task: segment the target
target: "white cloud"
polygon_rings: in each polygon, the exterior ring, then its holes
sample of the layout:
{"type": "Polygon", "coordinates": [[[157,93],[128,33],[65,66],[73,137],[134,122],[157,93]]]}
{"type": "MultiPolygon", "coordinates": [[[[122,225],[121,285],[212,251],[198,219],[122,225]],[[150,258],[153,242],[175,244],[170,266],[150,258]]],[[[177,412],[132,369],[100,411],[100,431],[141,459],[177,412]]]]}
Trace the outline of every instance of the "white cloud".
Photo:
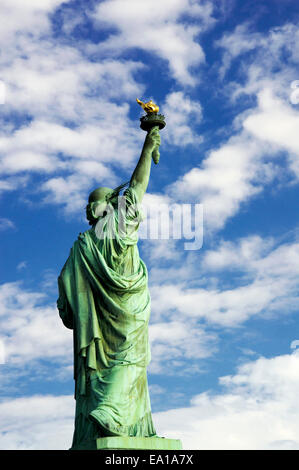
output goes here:
{"type": "MultiPolygon", "coordinates": [[[[147,258],[150,269],[149,277],[151,284],[151,288],[155,289],[157,285],[157,280],[159,280],[159,284],[162,285],[172,283],[179,285],[187,280],[193,279],[197,286],[203,279],[198,279],[198,259],[194,256],[194,252],[189,256],[185,254],[181,245],[173,244],[171,240],[164,244],[163,241],[160,241],[147,243],[147,258]],[[160,260],[168,260],[163,266],[160,260]],[[153,259],[151,256],[151,248],[153,245],[153,259]],[[156,243],[157,247],[154,246],[156,243]]],[[[159,310],[154,309],[153,314],[156,318],[161,318],[162,310],[158,309],[159,310]]]]}
{"type": "MultiPolygon", "coordinates": [[[[43,171],[44,173],[67,170],[71,171],[76,165],[80,165],[77,172],[84,175],[84,168],[90,175],[90,167],[85,164],[72,163],[74,158],[109,163],[117,159],[121,167],[129,163],[135,155],[136,147],[132,144],[142,136],[137,130],[125,131],[125,126],[130,125],[126,116],[127,109],[117,109],[113,108],[106,117],[106,121],[101,128],[94,124],[84,125],[75,130],[59,124],[37,120],[7,136],[0,137],[0,151],[3,155],[1,166],[3,172],[12,173],[22,172],[27,169],[43,171]],[[120,125],[116,128],[111,125],[116,111],[121,119],[120,125]],[[123,148],[121,161],[119,159],[119,147],[123,148]],[[59,159],[56,154],[62,154],[65,158],[59,159]]],[[[102,165],[98,168],[100,177],[107,177],[110,171],[102,165]]]]}
{"type": "Polygon", "coordinates": [[[143,216],[143,220],[140,225],[139,234],[140,239],[150,239],[159,238],[159,234],[164,226],[164,220],[163,215],[167,213],[171,200],[168,195],[146,193],[143,199],[141,207],[143,216]]]}
{"type": "Polygon", "coordinates": [[[27,268],[27,261],[23,260],[25,261],[21,261],[20,264],[19,262],[16,268],[17,270],[21,270],[27,268]]]}
{"type": "Polygon", "coordinates": [[[210,151],[199,167],[194,167],[186,173],[169,187],[171,195],[187,202],[196,200],[204,205],[204,230],[208,232],[222,229],[226,222],[237,213],[242,205],[260,192],[271,182],[282,175],[288,176],[288,182],[292,173],[298,180],[299,170],[299,149],[296,134],[299,121],[298,114],[291,106],[290,102],[283,102],[274,92],[272,88],[264,88],[259,92],[257,106],[236,118],[241,130],[217,148],[210,151]],[[281,151],[284,151],[287,165],[283,168],[279,164],[277,156],[281,155],[281,151]]]}
{"type": "Polygon", "coordinates": [[[46,119],[54,119],[59,122],[72,121],[80,124],[91,119],[95,121],[103,119],[115,107],[108,101],[122,96],[133,100],[144,88],[134,80],[134,74],[143,67],[142,63],[129,61],[124,62],[109,59],[99,62],[93,62],[78,49],[65,45],[61,45],[50,37],[47,41],[42,39],[37,43],[26,38],[20,46],[21,51],[17,48],[7,57],[3,58],[2,78],[6,87],[6,101],[4,111],[10,111],[23,112],[46,119]]]}
{"type": "Polygon", "coordinates": [[[247,25],[241,25],[232,33],[224,36],[217,44],[224,49],[225,68],[229,66],[230,61],[235,57],[239,58],[240,81],[226,84],[224,93],[230,93],[235,100],[242,94],[256,95],[257,101],[256,105],[236,115],[233,125],[234,134],[216,148],[212,148],[199,166],[191,169],[169,187],[172,196],[188,202],[195,200],[204,204],[204,229],[208,232],[222,229],[227,221],[236,214],[245,203],[254,197],[276,178],[286,177],[288,183],[294,175],[298,180],[299,169],[298,146],[296,131],[298,124],[298,113],[290,101],[290,83],[296,76],[296,65],[299,55],[297,36],[298,28],[294,25],[288,24],[280,28],[276,28],[264,34],[250,32],[247,25]],[[283,151],[287,163],[283,169],[276,156],[280,156],[283,151]],[[245,53],[255,49],[255,54],[248,57],[245,53]],[[285,51],[288,51],[288,59],[285,61],[285,51]]]}
{"type": "Polygon", "coordinates": [[[156,54],[168,62],[171,73],[182,84],[193,85],[197,82],[190,72],[191,68],[200,64],[204,61],[205,57],[197,38],[199,34],[214,22],[212,15],[212,2],[198,2],[191,0],[165,0],[161,2],[149,0],[128,0],[124,9],[122,0],[107,0],[99,4],[94,14],[94,18],[101,28],[105,24],[117,29],[116,33],[110,35],[107,40],[101,43],[101,51],[106,51],[110,54],[118,54],[128,48],[139,48],[156,54]],[[198,20],[196,23],[190,24],[184,20],[183,16],[198,20]]]}
{"type": "Polygon", "coordinates": [[[154,385],[149,385],[149,389],[150,395],[164,395],[162,394],[166,393],[166,389],[157,384],[152,384],[154,385]]]}
{"type": "Polygon", "coordinates": [[[209,391],[193,397],[190,407],[175,409],[155,414],[154,418],[159,435],[167,437],[183,439],[183,449],[199,449],[203,450],[216,449],[232,450],[291,449],[299,449],[298,433],[299,433],[297,400],[299,388],[298,370],[299,362],[299,355],[294,354],[275,357],[270,359],[263,357],[253,362],[246,363],[239,368],[236,375],[221,378],[220,383],[227,389],[222,393],[213,394],[209,391]]]}
{"type": "Polygon", "coordinates": [[[30,170],[31,172],[38,171],[38,172],[42,171],[46,172],[50,171],[54,171],[55,167],[55,163],[57,163],[57,159],[53,156],[52,160],[45,155],[40,153],[36,153],[29,151],[23,151],[6,156],[2,160],[1,165],[3,169],[2,171],[6,173],[16,173],[25,171],[30,170]]]}
{"type": "Polygon", "coordinates": [[[65,177],[55,177],[48,180],[43,184],[42,189],[47,194],[42,202],[47,203],[62,204],[67,215],[80,211],[82,216],[84,215],[84,211],[87,201],[87,194],[90,187],[91,179],[89,176],[76,174],[65,177]]]}
{"type": "Polygon", "coordinates": [[[203,320],[209,324],[220,325],[227,327],[236,327],[242,324],[254,316],[262,316],[270,319],[273,315],[291,313],[298,308],[299,299],[297,294],[299,247],[298,243],[283,244],[277,247],[272,247],[274,242],[270,239],[263,241],[258,237],[250,237],[234,243],[221,243],[218,250],[208,251],[203,258],[201,267],[203,276],[206,280],[206,286],[198,286],[190,287],[190,279],[194,284],[199,277],[194,277],[195,272],[192,266],[190,272],[186,274],[185,279],[175,283],[170,283],[166,276],[164,284],[156,284],[151,287],[152,299],[152,308],[157,318],[171,319],[174,311],[188,321],[203,320]],[[213,276],[209,286],[209,273],[225,271],[237,268],[243,273],[236,286],[221,288],[219,279],[215,284],[213,276]]]}
{"type": "Polygon", "coordinates": [[[299,272],[298,268],[299,252],[299,244],[296,242],[277,245],[273,238],[268,238],[264,239],[257,235],[253,235],[248,237],[231,242],[221,241],[217,249],[213,250],[208,250],[204,255],[202,262],[203,266],[207,269],[217,270],[238,269],[242,271],[250,273],[260,279],[265,277],[274,278],[279,277],[282,282],[287,279],[295,279],[299,272]]]}
{"type": "MultiPolygon", "coordinates": [[[[26,127],[17,130],[8,137],[0,137],[0,151],[3,155],[0,165],[2,173],[11,174],[21,173],[26,170],[31,172],[35,171],[40,173],[49,174],[48,178],[40,187],[45,193],[44,201],[64,205],[68,211],[73,212],[84,208],[88,191],[100,185],[108,186],[119,183],[110,167],[111,162],[117,159],[120,167],[128,166],[136,155],[136,142],[144,135],[135,130],[124,129],[129,125],[124,109],[119,110],[119,117],[123,115],[118,128],[109,124],[108,113],[105,124],[100,128],[95,125],[87,125],[74,130],[62,125],[43,121],[34,121],[26,127]],[[119,160],[119,148],[123,149],[119,160]],[[51,172],[56,175],[51,177],[51,172]]],[[[7,182],[3,189],[11,189],[7,182]]],[[[112,113],[109,119],[114,119],[112,113]]],[[[17,186],[19,180],[14,180],[17,186]]]]}
{"type": "Polygon", "coordinates": [[[222,241],[218,243],[217,249],[212,250],[208,250],[203,253],[202,264],[206,269],[215,270],[241,269],[242,270],[251,271],[256,260],[259,260],[269,253],[272,248],[273,248],[275,241],[271,238],[264,239],[257,235],[252,235],[245,238],[239,239],[233,242],[229,241],[222,241]]]}
{"type": "Polygon", "coordinates": [[[16,226],[14,224],[10,219],[6,218],[0,217],[0,231],[1,231],[13,228],[16,226]]]}
{"type": "Polygon", "coordinates": [[[26,2],[19,0],[15,0],[12,2],[9,0],[1,0],[1,17],[6,19],[2,23],[0,34],[0,38],[6,41],[12,38],[16,32],[20,33],[19,35],[29,34],[35,36],[48,31],[50,27],[50,23],[48,14],[54,11],[59,6],[64,3],[66,3],[70,0],[43,0],[43,2],[36,0],[26,0],[26,2]]]}
{"type": "Polygon", "coordinates": [[[0,195],[5,192],[8,191],[13,191],[17,188],[19,190],[26,187],[28,183],[29,177],[28,175],[17,176],[13,175],[15,176],[9,176],[4,179],[0,180],[0,195]]]}
{"type": "Polygon", "coordinates": [[[46,297],[44,293],[35,292],[23,289],[19,283],[7,283],[0,286],[0,316],[1,334],[5,345],[6,363],[12,367],[24,367],[24,364],[30,364],[41,359],[46,359],[60,362],[64,365],[67,361],[72,362],[72,333],[64,327],[59,317],[56,307],[45,304],[46,297]]]}
{"type": "MultiPolygon", "coordinates": [[[[139,235],[141,239],[146,239],[147,243],[144,244],[146,251],[151,253],[150,260],[154,260],[161,256],[162,258],[171,259],[179,258],[182,253],[177,250],[177,241],[182,239],[187,240],[193,239],[191,251],[201,247],[203,236],[203,217],[201,205],[181,204],[177,204],[175,200],[164,194],[146,194],[144,200],[142,207],[143,211],[143,221],[140,227],[139,235]]],[[[185,242],[184,248],[189,251],[189,244],[185,242]]]]}
{"type": "Polygon", "coordinates": [[[151,289],[154,295],[153,308],[165,316],[174,310],[186,318],[204,320],[210,324],[221,325],[225,327],[235,327],[247,321],[249,317],[256,315],[268,307],[277,294],[278,282],[274,285],[270,286],[261,281],[256,281],[248,285],[225,290],[197,288],[189,289],[184,285],[163,285],[160,289],[160,293],[157,288],[151,289]]]}
{"type": "Polygon", "coordinates": [[[199,102],[190,98],[180,91],[176,92],[173,92],[167,95],[165,101],[163,108],[163,114],[167,115],[166,123],[166,127],[163,131],[163,141],[165,139],[169,144],[173,144],[177,146],[198,145],[202,142],[202,137],[198,136],[194,130],[194,125],[200,123],[202,116],[202,109],[199,102]]]}
{"type": "Polygon", "coordinates": [[[222,60],[222,67],[218,70],[222,78],[225,74],[229,68],[233,60],[240,55],[250,51],[257,48],[263,44],[263,40],[262,35],[256,32],[249,32],[249,24],[245,23],[237,26],[233,32],[227,33],[223,35],[221,39],[215,42],[215,45],[224,49],[222,60]]]}
{"type": "MultiPolygon", "coordinates": [[[[182,254],[177,248],[176,240],[146,240],[142,245],[142,250],[146,255],[148,259],[148,263],[154,266],[154,269],[156,269],[156,263],[162,260],[173,261],[177,261],[181,258],[182,254]]],[[[153,274],[153,279],[161,278],[153,274]]]]}
{"type": "Polygon", "coordinates": [[[1,450],[43,450],[47,449],[68,450],[71,446],[73,429],[75,402],[72,396],[33,395],[35,396],[6,400],[0,403],[1,429],[1,450]]]}
{"type": "MultiPolygon", "coordinates": [[[[136,156],[136,141],[140,141],[140,151],[144,135],[129,118],[129,105],[121,99],[116,104],[111,101],[123,96],[132,100],[143,92],[143,84],[138,84],[133,75],[144,66],[141,62],[117,60],[110,58],[97,61],[91,59],[78,42],[74,47],[53,36],[52,26],[49,15],[63,2],[58,0],[44,2],[42,6],[37,2],[31,1],[24,4],[18,1],[15,5],[6,1],[1,4],[0,13],[11,19],[0,32],[5,36],[6,46],[0,59],[1,77],[6,89],[6,101],[2,108],[3,121],[15,113],[20,117],[20,124],[14,126],[3,123],[0,138],[0,169],[7,176],[26,172],[28,182],[33,172],[49,175],[55,173],[54,177],[46,181],[43,187],[48,193],[47,202],[60,204],[65,202],[61,194],[52,194],[51,188],[58,177],[65,181],[76,180],[81,174],[84,182],[78,187],[74,198],[81,201],[85,198],[89,189],[94,185],[100,186],[105,179],[114,185],[115,179],[110,164],[117,159],[119,165],[126,168],[136,156]],[[73,159],[85,159],[81,164],[73,159]],[[22,122],[22,116],[31,118],[22,122]],[[80,194],[83,185],[85,194],[80,194]]],[[[3,181],[0,186],[1,191],[16,189],[18,181],[11,177],[8,182],[3,181]]],[[[76,211],[81,204],[75,203],[76,211]]]]}
{"type": "Polygon", "coordinates": [[[280,99],[274,95],[270,89],[263,89],[258,95],[258,108],[257,112],[248,116],[243,123],[244,129],[250,132],[252,136],[269,143],[278,150],[284,150],[288,152],[289,164],[299,180],[299,146],[297,134],[297,130],[299,125],[299,115],[297,111],[280,99]]]}
{"type": "Polygon", "coordinates": [[[210,356],[216,351],[216,336],[211,333],[207,333],[203,328],[198,326],[191,322],[189,324],[189,328],[186,328],[186,324],[180,321],[167,321],[169,322],[154,323],[150,325],[149,332],[149,336],[151,344],[152,358],[149,368],[149,372],[156,374],[168,374],[183,375],[187,373],[200,371],[200,365],[199,360],[210,356]]]}
{"type": "Polygon", "coordinates": [[[288,91],[290,83],[296,74],[296,65],[299,60],[299,52],[298,41],[299,31],[297,25],[290,22],[278,27],[272,28],[265,33],[261,33],[254,31],[254,27],[250,21],[237,26],[233,32],[225,33],[221,39],[216,41],[215,45],[223,49],[222,62],[222,66],[219,73],[223,76],[230,67],[233,61],[238,59],[238,70],[239,74],[242,78],[239,83],[234,82],[232,97],[236,98],[242,93],[251,94],[255,94],[263,88],[271,85],[278,91],[285,96],[288,91]]]}
{"type": "Polygon", "coordinates": [[[246,132],[232,137],[225,143],[217,149],[212,150],[199,167],[194,167],[168,188],[173,197],[187,202],[195,202],[203,204],[204,216],[204,230],[220,230],[225,224],[227,220],[237,213],[241,204],[262,190],[262,183],[272,178],[273,171],[270,165],[261,163],[260,158],[264,149],[262,145],[254,140],[246,132]]]}

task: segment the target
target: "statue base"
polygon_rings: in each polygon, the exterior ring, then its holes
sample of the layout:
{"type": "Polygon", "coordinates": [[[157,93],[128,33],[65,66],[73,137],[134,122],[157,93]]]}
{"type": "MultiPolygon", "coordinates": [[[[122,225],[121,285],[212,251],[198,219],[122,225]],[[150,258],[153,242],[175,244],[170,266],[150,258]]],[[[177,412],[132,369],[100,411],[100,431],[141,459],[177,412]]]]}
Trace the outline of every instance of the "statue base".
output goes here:
{"type": "Polygon", "coordinates": [[[180,440],[175,439],[171,439],[159,437],[130,437],[114,436],[112,437],[105,437],[87,441],[83,442],[80,446],[72,447],[71,450],[182,450],[182,444],[180,440]]]}

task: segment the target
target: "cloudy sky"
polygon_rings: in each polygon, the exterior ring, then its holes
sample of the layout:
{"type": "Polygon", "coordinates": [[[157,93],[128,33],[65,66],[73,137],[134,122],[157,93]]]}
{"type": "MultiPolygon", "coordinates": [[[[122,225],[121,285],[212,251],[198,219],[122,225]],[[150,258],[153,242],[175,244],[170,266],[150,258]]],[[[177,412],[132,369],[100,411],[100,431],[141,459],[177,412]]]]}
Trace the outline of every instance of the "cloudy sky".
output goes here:
{"type": "Polygon", "coordinates": [[[155,219],[155,207],[199,207],[204,227],[198,226],[199,247],[191,239],[141,236],[139,252],[148,266],[152,304],[150,331],[152,358],[148,373],[154,420],[159,436],[182,438],[184,449],[299,449],[299,367],[298,288],[299,258],[298,191],[299,175],[299,27],[299,9],[296,0],[251,1],[247,0],[25,0],[1,0],[0,109],[1,276],[0,295],[0,404],[0,449],[68,449],[72,440],[74,409],[72,369],[72,332],[63,326],[56,309],[57,290],[56,279],[78,234],[88,228],[84,210],[89,192],[99,186],[116,186],[129,179],[140,154],[145,133],[138,127],[142,111],[135,98],[157,101],[168,125],[161,133],[160,164],[153,167],[144,206],[150,215],[145,221],[155,219]]]}

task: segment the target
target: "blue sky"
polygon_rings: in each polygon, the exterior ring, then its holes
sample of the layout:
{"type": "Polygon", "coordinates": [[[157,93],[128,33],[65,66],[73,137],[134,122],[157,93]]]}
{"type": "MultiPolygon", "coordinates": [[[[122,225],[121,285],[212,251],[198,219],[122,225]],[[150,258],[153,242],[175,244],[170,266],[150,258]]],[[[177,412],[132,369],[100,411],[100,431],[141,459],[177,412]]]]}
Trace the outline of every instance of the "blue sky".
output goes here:
{"type": "Polygon", "coordinates": [[[1,392],[1,449],[68,449],[72,440],[74,407],[72,369],[72,333],[61,324],[56,308],[56,279],[79,232],[89,229],[84,210],[89,192],[99,186],[116,186],[129,179],[142,149],[144,134],[138,126],[142,112],[135,99],[156,100],[168,124],[161,133],[160,164],[152,168],[151,178],[144,204],[145,208],[176,204],[203,205],[203,244],[200,250],[184,250],[184,240],[139,240],[140,254],[148,266],[152,301],[150,332],[152,359],[148,372],[154,421],[160,436],[181,438],[185,449],[299,449],[298,426],[299,359],[294,341],[299,340],[297,317],[298,303],[299,245],[298,241],[299,125],[299,51],[298,6],[296,0],[280,1],[106,0],[102,1],[22,0],[1,0],[1,26],[0,185],[1,201],[0,370],[1,392]]]}

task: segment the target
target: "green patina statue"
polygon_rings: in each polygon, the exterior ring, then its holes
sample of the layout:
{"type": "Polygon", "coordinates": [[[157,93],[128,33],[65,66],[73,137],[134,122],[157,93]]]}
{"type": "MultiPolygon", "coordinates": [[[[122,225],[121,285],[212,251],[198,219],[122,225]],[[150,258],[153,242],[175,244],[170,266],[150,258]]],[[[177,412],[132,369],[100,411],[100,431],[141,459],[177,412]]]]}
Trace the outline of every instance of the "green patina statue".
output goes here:
{"type": "Polygon", "coordinates": [[[59,296],[57,303],[61,319],[67,328],[73,329],[74,345],[74,369],[76,406],[75,421],[72,449],[80,448],[85,441],[109,436],[142,437],[157,436],[152,420],[146,369],[150,359],[150,351],[148,337],[148,325],[150,313],[150,296],[148,288],[148,276],[146,266],[139,256],[137,230],[142,217],[139,207],[148,185],[152,159],[157,153],[160,143],[159,126],[153,119],[154,126],[146,129],[147,133],[140,158],[126,189],[122,197],[118,197],[123,185],[114,190],[103,187],[96,189],[90,194],[86,212],[91,228],[78,237],[58,278],[59,296]]]}

